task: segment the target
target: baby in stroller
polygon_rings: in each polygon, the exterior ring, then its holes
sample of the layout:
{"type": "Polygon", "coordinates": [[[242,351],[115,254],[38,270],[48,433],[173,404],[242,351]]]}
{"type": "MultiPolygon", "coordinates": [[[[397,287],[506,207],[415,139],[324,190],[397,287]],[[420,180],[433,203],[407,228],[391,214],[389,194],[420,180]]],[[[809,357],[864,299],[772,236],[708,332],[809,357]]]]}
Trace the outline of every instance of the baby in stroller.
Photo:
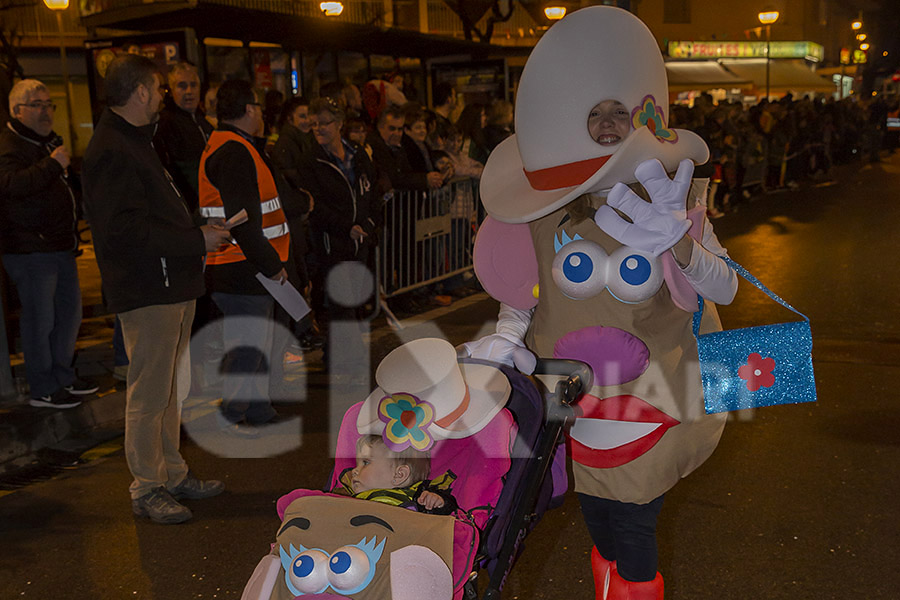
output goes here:
{"type": "MultiPolygon", "coordinates": [[[[565,492],[563,453],[558,453],[562,476],[553,490],[547,459],[531,484],[527,469],[542,463],[532,457],[545,421],[543,398],[532,381],[509,369],[480,361],[457,361],[456,349],[443,339],[418,339],[393,350],[376,370],[377,389],[345,414],[338,437],[334,471],[326,492],[296,489],[279,499],[277,506],[282,521],[270,554],[260,562],[245,589],[242,600],[289,600],[297,597],[413,600],[424,598],[442,600],[461,599],[474,571],[486,567],[497,587],[516,556],[519,543],[535,520],[523,515],[541,514],[551,498],[565,492]],[[431,452],[431,490],[451,487],[459,508],[445,505],[453,514],[428,514],[422,510],[408,510],[382,502],[365,502],[333,492],[358,492],[356,471],[358,448],[360,457],[380,445],[394,453],[414,448],[431,452]],[[515,525],[515,515],[522,512],[522,526],[515,525]],[[505,552],[506,563],[496,561],[505,552]]],[[[394,489],[418,478],[389,468],[386,479],[372,485],[394,489]]],[[[556,447],[557,427],[550,446],[556,447]]],[[[553,451],[539,454],[549,458],[553,451]]]]}
{"type": "Polygon", "coordinates": [[[332,489],[332,493],[413,509],[430,514],[452,514],[456,508],[456,502],[450,492],[450,487],[456,478],[455,474],[448,472],[433,480],[429,478],[431,467],[430,454],[426,451],[421,451],[411,446],[399,451],[389,449],[382,436],[369,435],[360,437],[357,443],[356,467],[344,469],[338,479],[338,484],[332,489]]]}

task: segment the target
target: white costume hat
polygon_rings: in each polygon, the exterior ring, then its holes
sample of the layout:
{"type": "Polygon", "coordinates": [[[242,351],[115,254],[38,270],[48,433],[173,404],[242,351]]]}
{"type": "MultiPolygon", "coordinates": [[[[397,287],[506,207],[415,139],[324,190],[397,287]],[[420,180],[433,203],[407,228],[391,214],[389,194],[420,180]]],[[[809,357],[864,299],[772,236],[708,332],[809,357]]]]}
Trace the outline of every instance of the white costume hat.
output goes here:
{"type": "Polygon", "coordinates": [[[515,123],[517,132],[502,142],[490,155],[481,178],[481,198],[490,216],[508,223],[526,223],[551,213],[584,193],[608,190],[617,182],[632,183],[637,164],[657,157],[668,171],[674,171],[682,159],[689,158],[699,165],[707,161],[710,152],[701,138],[690,131],[668,128],[668,90],[664,62],[652,33],[639,19],[627,11],[609,6],[594,6],[575,11],[551,27],[534,48],[526,64],[517,93],[515,123]],[[588,132],[588,116],[593,107],[605,100],[619,100],[631,113],[633,131],[620,143],[611,147],[598,144],[588,132]]]}
{"type": "Polygon", "coordinates": [[[356,427],[360,434],[384,435],[386,443],[395,449],[407,445],[412,445],[421,450],[427,449],[434,440],[463,438],[474,434],[483,429],[504,406],[512,389],[505,375],[496,367],[480,364],[458,363],[455,348],[447,341],[435,338],[425,338],[412,341],[397,348],[387,355],[378,366],[375,376],[378,387],[368,396],[360,410],[356,427]],[[415,437],[419,429],[424,437],[415,437]]]}

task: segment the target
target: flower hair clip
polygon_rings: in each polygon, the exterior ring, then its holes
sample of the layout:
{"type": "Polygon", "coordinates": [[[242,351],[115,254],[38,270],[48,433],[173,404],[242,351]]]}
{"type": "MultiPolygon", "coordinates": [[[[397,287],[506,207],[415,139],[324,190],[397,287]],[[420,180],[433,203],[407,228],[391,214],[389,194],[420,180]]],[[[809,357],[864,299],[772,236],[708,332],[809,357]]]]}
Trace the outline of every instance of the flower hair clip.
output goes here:
{"type": "Polygon", "coordinates": [[[385,425],[382,436],[387,447],[393,451],[398,452],[411,446],[415,449],[421,451],[429,450],[434,445],[434,440],[427,428],[433,423],[435,413],[433,407],[429,402],[421,400],[412,394],[402,393],[397,393],[383,397],[380,401],[378,407],[378,417],[385,425]]]}

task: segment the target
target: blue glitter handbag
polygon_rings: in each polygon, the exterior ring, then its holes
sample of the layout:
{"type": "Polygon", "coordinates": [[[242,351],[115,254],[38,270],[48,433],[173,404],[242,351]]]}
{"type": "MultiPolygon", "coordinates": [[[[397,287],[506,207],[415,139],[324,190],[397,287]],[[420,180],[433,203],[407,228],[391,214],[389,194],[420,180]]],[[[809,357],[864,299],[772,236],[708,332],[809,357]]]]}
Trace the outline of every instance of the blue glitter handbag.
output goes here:
{"type": "Polygon", "coordinates": [[[722,258],[730,267],[774,300],[802,317],[803,321],[792,322],[699,334],[703,303],[700,297],[700,306],[693,318],[693,332],[697,340],[706,412],[710,414],[757,407],[817,401],[811,353],[812,349],[812,338],[809,319],[771,291],[744,268],[729,258],[722,258]]]}

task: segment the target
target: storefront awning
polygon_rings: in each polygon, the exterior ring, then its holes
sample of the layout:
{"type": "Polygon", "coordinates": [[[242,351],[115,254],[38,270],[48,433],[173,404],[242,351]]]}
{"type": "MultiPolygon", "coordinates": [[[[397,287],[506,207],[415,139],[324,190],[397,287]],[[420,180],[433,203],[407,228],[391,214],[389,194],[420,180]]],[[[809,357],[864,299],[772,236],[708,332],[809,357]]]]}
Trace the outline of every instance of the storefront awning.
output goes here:
{"type": "MultiPolygon", "coordinates": [[[[794,60],[772,59],[769,66],[769,88],[772,93],[834,92],[835,88],[834,83],[810,70],[802,60],[794,60]]],[[[751,80],[757,89],[766,90],[766,59],[720,59],[719,64],[739,78],[751,80]]]]}
{"type": "Polygon", "coordinates": [[[714,61],[691,62],[685,61],[666,62],[666,68],[670,93],[674,93],[693,90],[702,91],[718,88],[730,89],[751,87],[752,83],[750,79],[742,78],[728,71],[714,61]]]}

